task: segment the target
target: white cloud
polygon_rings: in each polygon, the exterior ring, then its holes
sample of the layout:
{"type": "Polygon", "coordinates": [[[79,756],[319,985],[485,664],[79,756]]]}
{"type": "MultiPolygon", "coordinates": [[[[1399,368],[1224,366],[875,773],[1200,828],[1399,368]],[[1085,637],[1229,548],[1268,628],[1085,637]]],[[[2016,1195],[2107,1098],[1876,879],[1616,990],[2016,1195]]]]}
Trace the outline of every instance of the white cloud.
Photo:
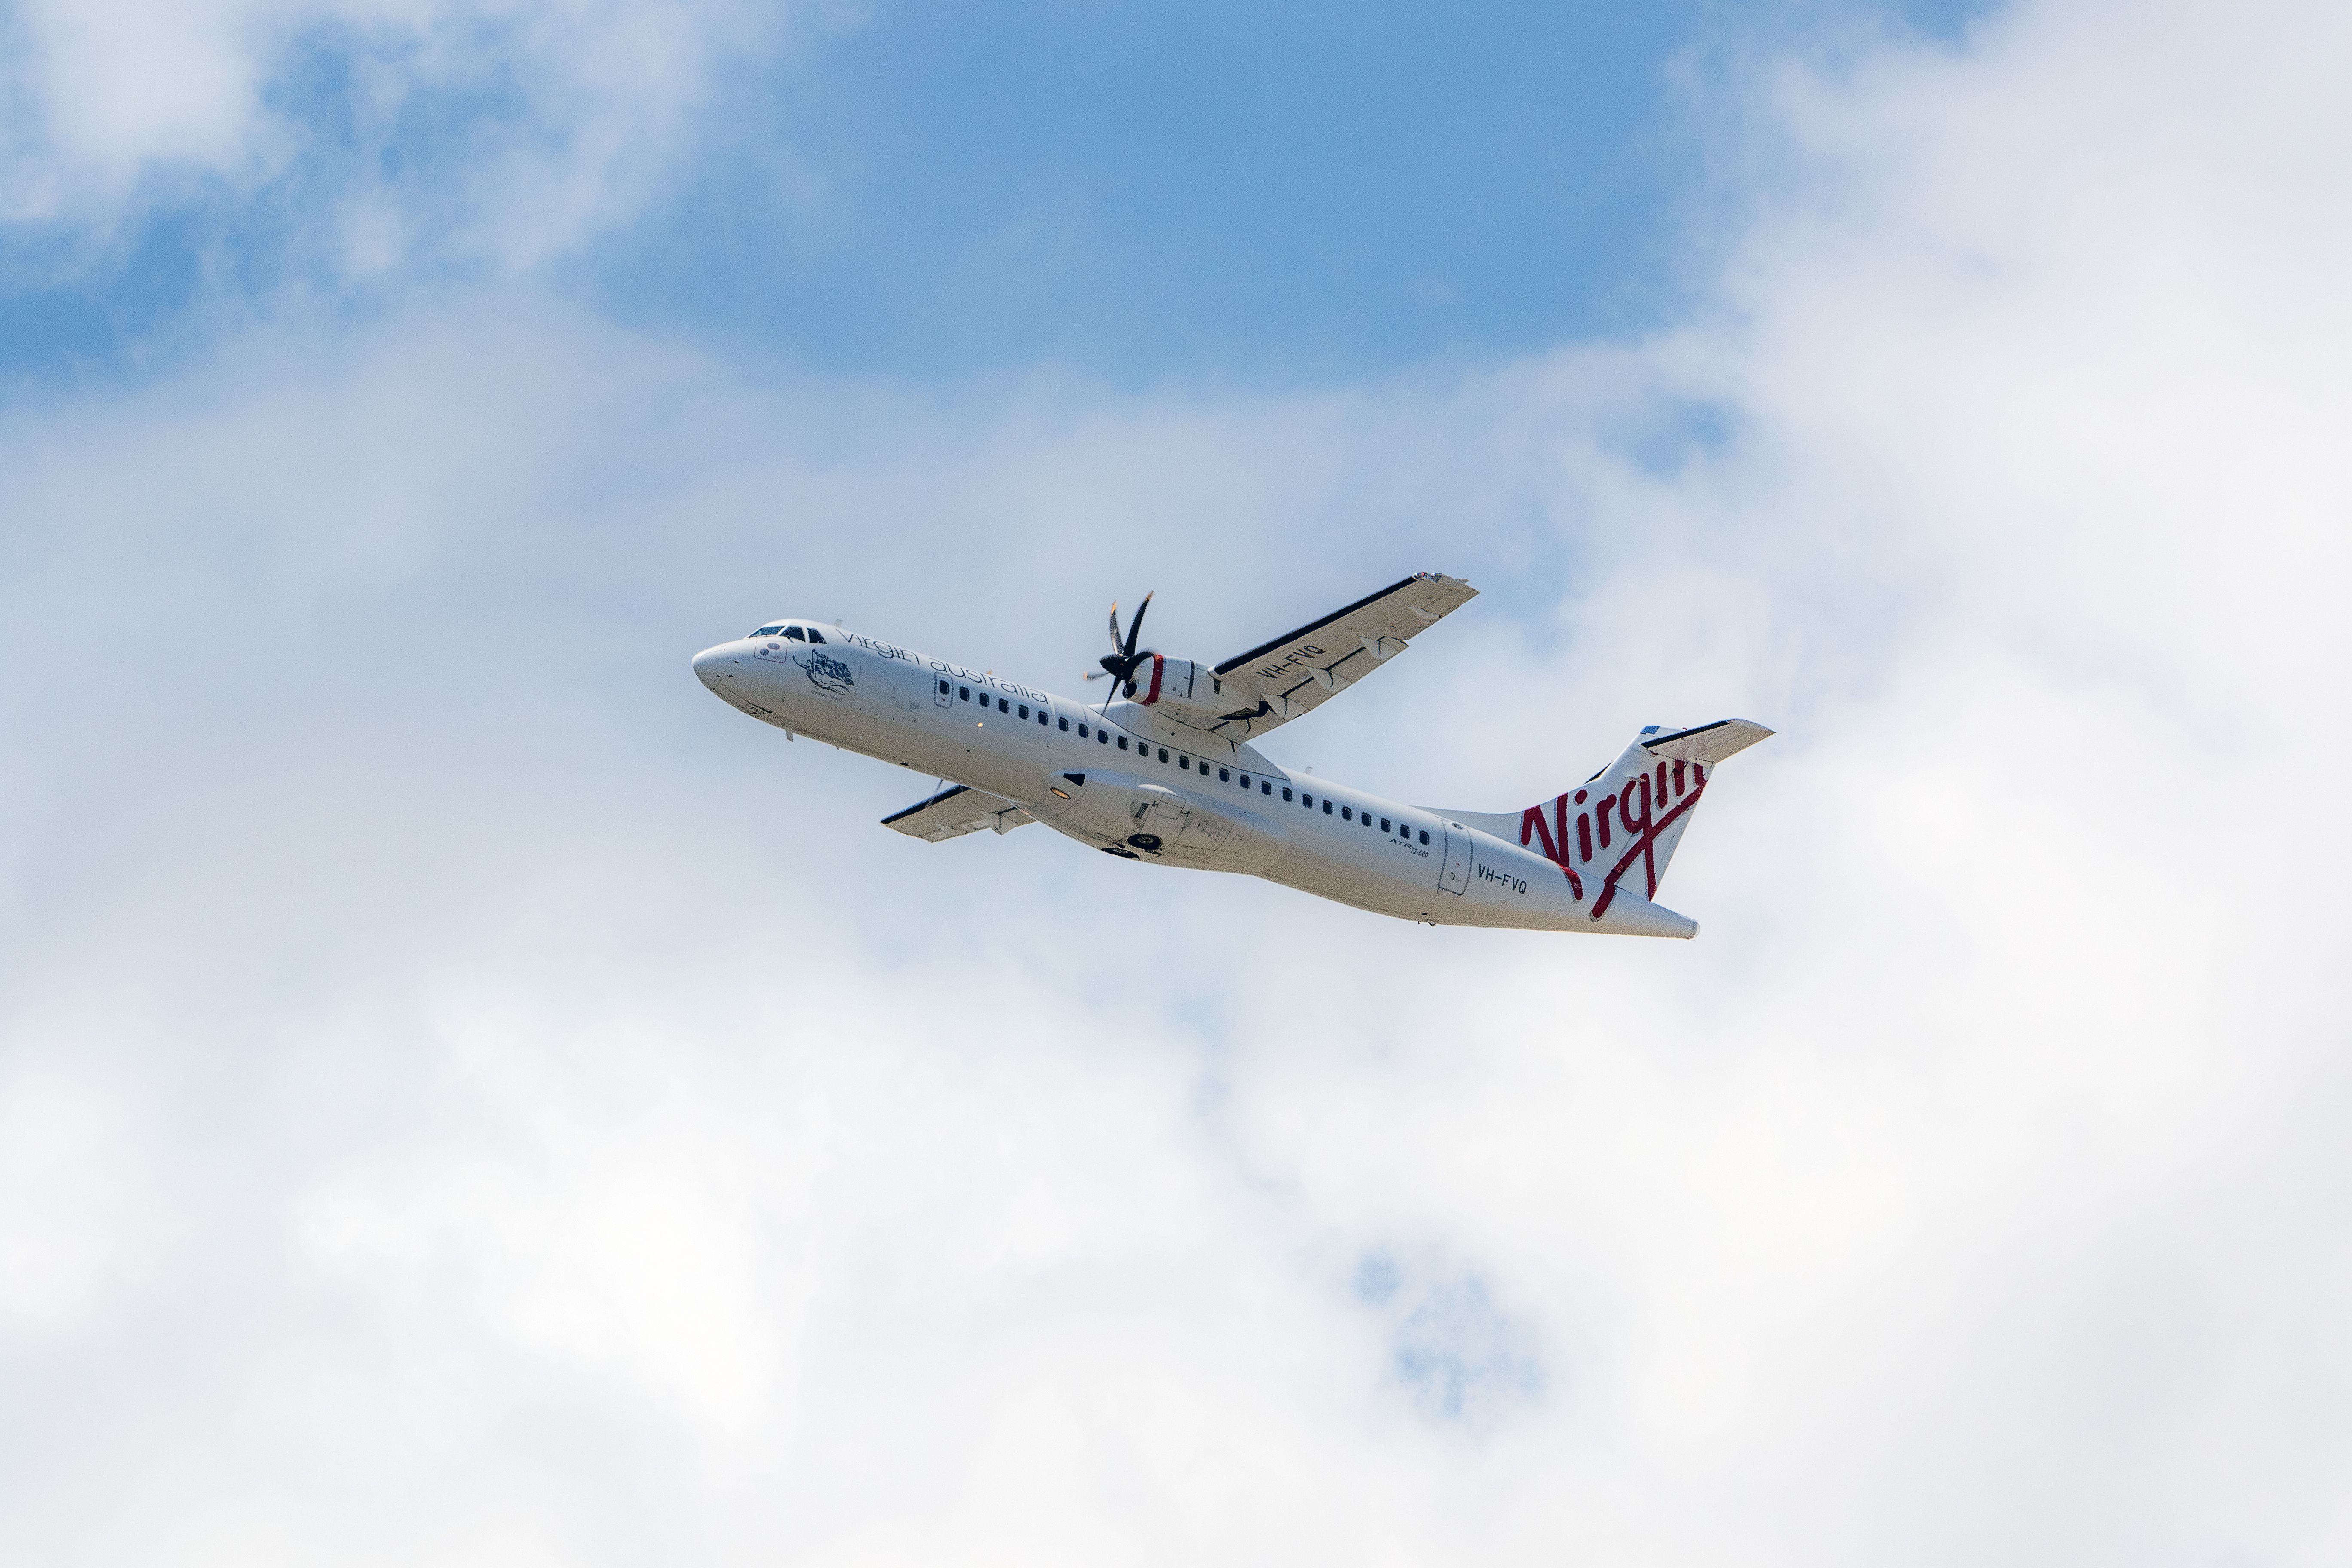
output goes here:
{"type": "Polygon", "coordinates": [[[501,0],[212,0],[200,4],[74,5],[29,0],[16,12],[6,89],[17,106],[0,142],[0,216],[103,234],[152,204],[285,194],[305,222],[326,216],[321,232],[299,234],[308,260],[340,277],[366,277],[418,258],[527,268],[638,211],[733,65],[777,47],[786,12],[729,0],[533,5],[501,0]]]}
{"type": "Polygon", "coordinates": [[[1122,397],[1046,379],[952,390],[741,383],[686,355],[500,297],[327,343],[258,337],[188,382],[0,430],[14,529],[5,552],[0,1128],[54,1127],[0,1164],[24,1286],[0,1294],[14,1462],[0,1480],[0,1541],[26,1560],[862,1561],[1900,1562],[2338,1560],[2351,1542],[2345,1035],[2330,989],[2345,833],[2301,797],[2340,768],[2342,400],[2341,216],[2302,186],[2347,111],[2310,79],[2332,16],[2072,5],[2025,10],[1948,58],[1880,50],[1847,75],[1782,78],[1770,121],[1791,140],[1711,312],[1663,342],[1301,397],[1122,397]],[[1643,723],[1746,712],[1784,733],[1727,770],[1667,888],[1707,929],[1688,946],[1422,931],[1244,883],[1149,875],[1034,833],[929,847],[870,826],[929,783],[759,731],[692,688],[687,653],[777,608],[824,613],[1064,686],[1094,650],[1103,601],[1155,587],[1169,643],[1215,653],[1399,570],[1463,570],[1490,595],[1276,752],[1412,797],[1501,808],[1559,786],[1643,723]],[[1675,444],[1692,405],[1720,413],[1721,442],[1675,444]]]}

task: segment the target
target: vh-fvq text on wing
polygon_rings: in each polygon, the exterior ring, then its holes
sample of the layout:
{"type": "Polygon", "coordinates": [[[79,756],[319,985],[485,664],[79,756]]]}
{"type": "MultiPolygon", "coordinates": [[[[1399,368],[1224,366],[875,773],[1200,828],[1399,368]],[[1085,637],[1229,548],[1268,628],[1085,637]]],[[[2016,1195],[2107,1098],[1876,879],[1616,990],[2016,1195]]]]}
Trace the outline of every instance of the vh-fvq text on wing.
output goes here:
{"type": "Polygon", "coordinates": [[[1102,661],[1125,697],[1161,718],[1237,744],[1308,712],[1403,651],[1418,634],[1476,595],[1478,591],[1461,579],[1421,572],[1213,667],[1135,647],[1148,598],[1122,640],[1114,609],[1112,632],[1115,653],[1102,661]]]}
{"type": "Polygon", "coordinates": [[[1219,721],[1219,731],[1232,740],[1262,733],[1314,709],[1409,647],[1412,638],[1478,595],[1465,580],[1421,572],[1216,666],[1213,673],[1226,690],[1245,698],[1219,721]]]}

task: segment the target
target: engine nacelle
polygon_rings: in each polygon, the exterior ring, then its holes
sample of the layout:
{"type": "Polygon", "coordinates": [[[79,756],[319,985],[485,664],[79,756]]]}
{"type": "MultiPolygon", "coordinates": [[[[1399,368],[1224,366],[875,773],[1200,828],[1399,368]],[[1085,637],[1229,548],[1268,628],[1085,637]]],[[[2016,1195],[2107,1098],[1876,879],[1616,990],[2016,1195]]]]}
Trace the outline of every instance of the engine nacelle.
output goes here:
{"type": "Polygon", "coordinates": [[[1132,700],[1141,706],[1164,709],[1181,721],[1214,721],[1239,708],[1255,708],[1255,700],[1243,700],[1238,695],[1226,692],[1212,666],[1154,653],[1147,665],[1137,668],[1132,700]]]}
{"type": "Polygon", "coordinates": [[[1031,813],[1072,837],[1125,857],[1192,868],[1253,874],[1272,868],[1286,851],[1289,833],[1282,823],[1229,801],[1120,773],[1090,770],[1050,775],[1044,799],[1031,813]]]}

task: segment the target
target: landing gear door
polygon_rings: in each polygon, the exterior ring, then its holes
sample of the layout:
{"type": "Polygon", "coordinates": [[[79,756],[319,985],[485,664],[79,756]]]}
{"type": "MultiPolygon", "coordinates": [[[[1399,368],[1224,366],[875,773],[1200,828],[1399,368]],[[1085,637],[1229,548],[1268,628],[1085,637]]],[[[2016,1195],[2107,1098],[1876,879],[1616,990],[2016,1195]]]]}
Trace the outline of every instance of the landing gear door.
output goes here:
{"type": "Polygon", "coordinates": [[[1470,873],[1471,845],[1468,831],[1459,825],[1448,822],[1444,826],[1444,847],[1440,886],[1442,890],[1459,896],[1465,892],[1470,873]]]}

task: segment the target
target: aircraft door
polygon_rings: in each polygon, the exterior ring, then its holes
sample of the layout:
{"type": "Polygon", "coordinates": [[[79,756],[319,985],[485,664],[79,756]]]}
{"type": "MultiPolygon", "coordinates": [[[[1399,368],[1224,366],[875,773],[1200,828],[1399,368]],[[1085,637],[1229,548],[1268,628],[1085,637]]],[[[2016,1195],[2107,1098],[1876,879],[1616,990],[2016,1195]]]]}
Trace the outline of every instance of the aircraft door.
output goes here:
{"type": "Polygon", "coordinates": [[[893,699],[899,716],[907,722],[916,722],[919,711],[923,703],[923,691],[926,685],[930,683],[927,673],[910,663],[896,664],[890,686],[893,699]]]}
{"type": "Polygon", "coordinates": [[[935,706],[944,709],[952,708],[954,702],[953,681],[949,678],[933,672],[930,677],[933,692],[933,701],[935,706]]]}
{"type": "Polygon", "coordinates": [[[1468,831],[1458,825],[1448,822],[1444,826],[1444,850],[1440,883],[1441,889],[1458,896],[1466,890],[1470,871],[1471,845],[1468,831]]]}
{"type": "Polygon", "coordinates": [[[923,678],[907,662],[867,654],[863,657],[863,679],[857,689],[857,709],[874,718],[898,721],[913,722],[922,694],[917,683],[923,678]]]}

